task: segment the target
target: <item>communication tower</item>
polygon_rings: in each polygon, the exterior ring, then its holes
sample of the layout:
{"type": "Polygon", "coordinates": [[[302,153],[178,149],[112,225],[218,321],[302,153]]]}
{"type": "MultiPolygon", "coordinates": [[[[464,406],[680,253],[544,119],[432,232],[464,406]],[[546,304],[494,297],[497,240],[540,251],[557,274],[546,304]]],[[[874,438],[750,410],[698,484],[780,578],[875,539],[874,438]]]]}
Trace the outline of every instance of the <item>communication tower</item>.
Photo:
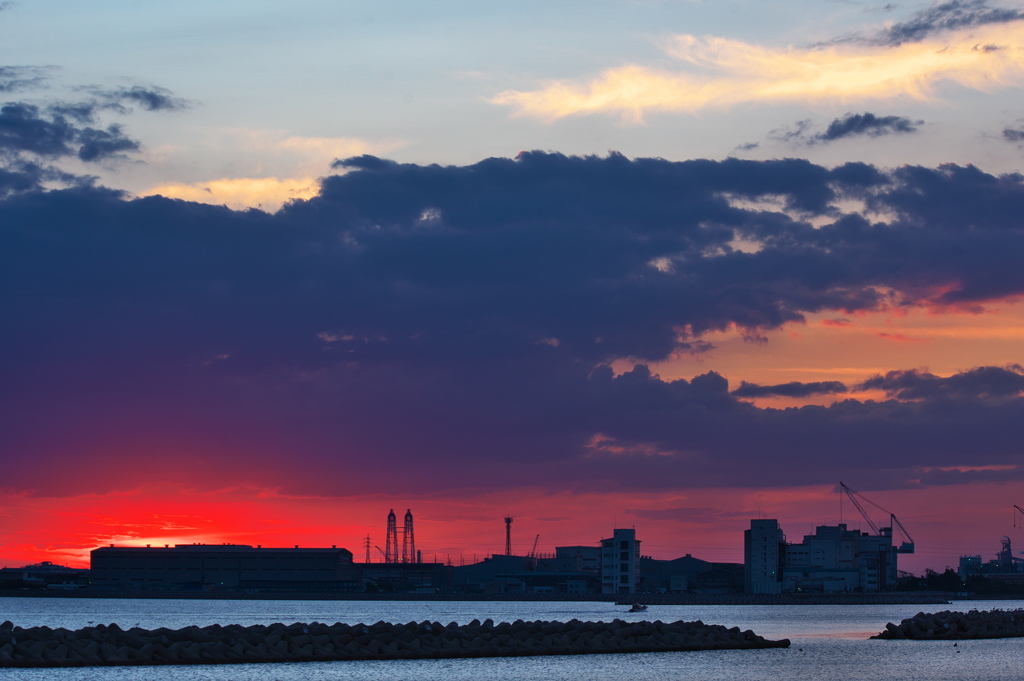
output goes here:
{"type": "Polygon", "coordinates": [[[506,532],[505,533],[505,556],[512,556],[511,535],[511,526],[513,521],[513,517],[507,515],[504,519],[506,532]]]}

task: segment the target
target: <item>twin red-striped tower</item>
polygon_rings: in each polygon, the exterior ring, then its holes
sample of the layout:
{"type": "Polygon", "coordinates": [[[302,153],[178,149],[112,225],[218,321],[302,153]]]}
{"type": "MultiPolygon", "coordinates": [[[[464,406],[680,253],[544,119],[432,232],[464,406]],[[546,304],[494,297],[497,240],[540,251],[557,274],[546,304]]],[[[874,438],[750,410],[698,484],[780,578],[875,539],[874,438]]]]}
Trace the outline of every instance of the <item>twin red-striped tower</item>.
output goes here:
{"type": "Polygon", "coordinates": [[[414,534],[413,517],[411,509],[407,509],[404,519],[404,527],[402,531],[402,540],[401,549],[399,549],[397,519],[393,509],[391,509],[387,519],[387,529],[385,553],[385,563],[417,563],[414,534]]]}

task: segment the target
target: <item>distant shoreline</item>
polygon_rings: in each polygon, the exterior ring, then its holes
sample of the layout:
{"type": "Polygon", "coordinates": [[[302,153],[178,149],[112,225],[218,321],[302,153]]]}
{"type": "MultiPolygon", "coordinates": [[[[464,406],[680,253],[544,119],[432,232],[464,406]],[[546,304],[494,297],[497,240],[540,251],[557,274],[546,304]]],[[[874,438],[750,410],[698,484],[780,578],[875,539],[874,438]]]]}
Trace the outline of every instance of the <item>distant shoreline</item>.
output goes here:
{"type": "Polygon", "coordinates": [[[31,598],[155,599],[208,600],[293,600],[316,601],[392,601],[415,602],[463,601],[538,602],[593,602],[628,603],[637,602],[649,605],[785,605],[946,604],[953,600],[1024,600],[1010,596],[1002,598],[966,596],[949,593],[898,592],[867,594],[793,594],[771,595],[747,594],[637,594],[633,596],[614,595],[506,594],[425,594],[379,593],[277,592],[241,593],[236,592],[124,591],[82,591],[24,591],[0,592],[0,596],[31,598]]]}

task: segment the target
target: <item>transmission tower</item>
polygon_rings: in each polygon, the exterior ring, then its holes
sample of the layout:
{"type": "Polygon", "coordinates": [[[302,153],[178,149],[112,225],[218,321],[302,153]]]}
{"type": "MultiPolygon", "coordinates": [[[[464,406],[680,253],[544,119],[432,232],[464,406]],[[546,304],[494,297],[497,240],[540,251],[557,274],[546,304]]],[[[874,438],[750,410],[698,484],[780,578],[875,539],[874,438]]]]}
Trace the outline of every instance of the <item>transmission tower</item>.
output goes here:
{"type": "Polygon", "coordinates": [[[505,556],[512,556],[511,535],[511,526],[513,521],[513,517],[507,515],[504,519],[506,531],[505,533],[506,537],[505,542],[505,556]]]}
{"type": "Polygon", "coordinates": [[[368,533],[364,539],[365,559],[365,563],[371,563],[371,538],[368,533]]]}
{"type": "Polygon", "coordinates": [[[385,563],[395,563],[399,562],[396,517],[393,509],[388,513],[387,522],[385,556],[385,563]]]}
{"type": "Polygon", "coordinates": [[[410,509],[407,509],[404,519],[402,554],[402,563],[417,563],[416,556],[413,523],[413,516],[410,509]]]}

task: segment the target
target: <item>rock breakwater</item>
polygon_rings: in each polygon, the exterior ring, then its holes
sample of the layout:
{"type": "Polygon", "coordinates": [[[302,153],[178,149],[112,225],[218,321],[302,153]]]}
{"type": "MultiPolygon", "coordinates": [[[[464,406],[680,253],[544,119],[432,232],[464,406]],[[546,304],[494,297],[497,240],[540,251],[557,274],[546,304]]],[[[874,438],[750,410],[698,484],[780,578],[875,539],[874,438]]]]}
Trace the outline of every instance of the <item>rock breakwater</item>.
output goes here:
{"type": "Polygon", "coordinates": [[[7,621],[0,625],[0,667],[73,667],[131,665],[216,664],[317,661],[417,659],[656,652],[789,647],[789,640],[769,641],[753,632],[700,622],[628,622],[540,621],[500,623],[474,621],[467,625],[428,622],[401,624],[379,622],[369,625],[306,623],[244,626],[236,625],[147,630],[138,628],[123,630],[115,624],[73,630],[46,627],[20,628],[7,621]]]}
{"type": "Polygon", "coordinates": [[[950,611],[928,614],[921,612],[910,618],[904,619],[899,625],[888,623],[885,630],[871,639],[945,640],[985,639],[996,638],[1024,637],[1024,609],[987,611],[972,610],[966,613],[950,611]]]}

